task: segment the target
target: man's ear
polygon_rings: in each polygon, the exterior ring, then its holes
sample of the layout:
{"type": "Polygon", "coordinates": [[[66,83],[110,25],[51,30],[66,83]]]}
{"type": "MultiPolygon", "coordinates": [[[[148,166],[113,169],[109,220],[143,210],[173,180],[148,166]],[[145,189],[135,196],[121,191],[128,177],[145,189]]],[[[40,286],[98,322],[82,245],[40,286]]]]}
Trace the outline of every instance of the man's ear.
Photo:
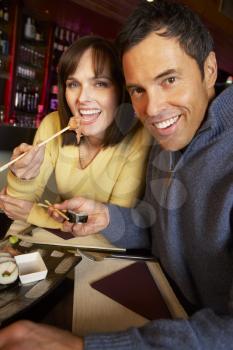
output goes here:
{"type": "Polygon", "coordinates": [[[207,89],[211,89],[214,87],[217,77],[217,65],[215,53],[212,50],[207,57],[204,64],[204,71],[205,81],[207,89]]]}

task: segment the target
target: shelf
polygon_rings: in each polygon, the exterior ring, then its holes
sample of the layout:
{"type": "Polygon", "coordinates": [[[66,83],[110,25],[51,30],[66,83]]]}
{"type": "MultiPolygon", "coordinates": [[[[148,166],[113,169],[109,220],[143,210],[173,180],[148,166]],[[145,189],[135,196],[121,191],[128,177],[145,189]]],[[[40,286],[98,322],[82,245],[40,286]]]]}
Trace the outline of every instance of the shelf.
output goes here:
{"type": "Polygon", "coordinates": [[[41,73],[41,71],[43,68],[44,67],[40,67],[35,65],[31,63],[26,63],[20,60],[19,59],[18,66],[21,66],[25,68],[31,69],[36,71],[40,71],[41,73]]]}
{"type": "Polygon", "coordinates": [[[44,41],[39,41],[27,39],[23,38],[21,42],[24,45],[30,47],[37,47],[41,48],[39,47],[45,48],[46,46],[46,42],[44,41]]]}

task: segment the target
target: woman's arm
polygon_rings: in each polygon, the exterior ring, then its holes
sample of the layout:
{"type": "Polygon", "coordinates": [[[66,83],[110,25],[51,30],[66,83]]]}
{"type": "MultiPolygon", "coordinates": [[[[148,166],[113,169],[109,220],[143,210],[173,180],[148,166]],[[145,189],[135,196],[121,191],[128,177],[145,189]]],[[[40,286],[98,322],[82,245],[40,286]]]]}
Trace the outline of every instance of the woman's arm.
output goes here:
{"type": "MultiPolygon", "coordinates": [[[[54,140],[47,144],[45,149],[44,158],[39,170],[39,174],[35,177],[27,179],[22,179],[18,177],[11,171],[8,173],[7,182],[7,195],[16,199],[29,201],[33,203],[38,202],[41,197],[43,193],[49,178],[55,166],[57,156],[59,147],[59,140],[54,140]]],[[[47,138],[54,133],[59,129],[58,116],[55,114],[51,114],[44,119],[39,128],[37,132],[34,140],[34,144],[47,138]]],[[[38,225],[45,225],[48,219],[50,221],[52,220],[44,209],[40,208],[36,205],[32,205],[29,215],[27,218],[28,222],[38,225]]],[[[57,227],[57,223],[53,220],[54,225],[56,225],[51,227],[57,227]]],[[[52,223],[50,222],[50,227],[52,223]]]]}

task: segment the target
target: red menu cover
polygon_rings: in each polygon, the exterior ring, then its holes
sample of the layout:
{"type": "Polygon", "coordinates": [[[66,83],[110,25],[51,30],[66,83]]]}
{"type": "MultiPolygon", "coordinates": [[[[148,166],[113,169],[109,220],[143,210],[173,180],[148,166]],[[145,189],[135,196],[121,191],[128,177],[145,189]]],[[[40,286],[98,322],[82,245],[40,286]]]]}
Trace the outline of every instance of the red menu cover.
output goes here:
{"type": "Polygon", "coordinates": [[[91,283],[92,287],[110,298],[128,308],[146,318],[150,320],[161,318],[171,318],[171,315],[149,270],[145,262],[136,262],[95,282],[91,283]]]}
{"type": "Polygon", "coordinates": [[[72,233],[68,232],[64,232],[59,229],[50,229],[46,228],[46,230],[61,238],[64,238],[62,239],[66,240],[74,238],[74,235],[72,233]]]}

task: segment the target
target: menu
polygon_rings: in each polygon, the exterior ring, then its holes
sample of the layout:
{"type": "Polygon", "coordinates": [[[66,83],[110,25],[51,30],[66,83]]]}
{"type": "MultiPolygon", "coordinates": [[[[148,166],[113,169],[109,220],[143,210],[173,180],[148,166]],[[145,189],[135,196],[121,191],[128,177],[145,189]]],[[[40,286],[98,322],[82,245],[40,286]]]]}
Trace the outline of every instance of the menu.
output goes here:
{"type": "Polygon", "coordinates": [[[23,233],[25,228],[29,226],[28,224],[20,221],[14,221],[9,230],[7,235],[16,235],[25,241],[43,244],[45,243],[50,244],[62,246],[71,246],[86,249],[98,250],[99,249],[103,250],[120,251],[125,251],[125,249],[117,247],[112,244],[100,233],[92,234],[93,235],[75,237],[70,233],[62,232],[61,230],[53,229],[46,229],[39,227],[33,226],[27,230],[27,234],[23,233]]]}

